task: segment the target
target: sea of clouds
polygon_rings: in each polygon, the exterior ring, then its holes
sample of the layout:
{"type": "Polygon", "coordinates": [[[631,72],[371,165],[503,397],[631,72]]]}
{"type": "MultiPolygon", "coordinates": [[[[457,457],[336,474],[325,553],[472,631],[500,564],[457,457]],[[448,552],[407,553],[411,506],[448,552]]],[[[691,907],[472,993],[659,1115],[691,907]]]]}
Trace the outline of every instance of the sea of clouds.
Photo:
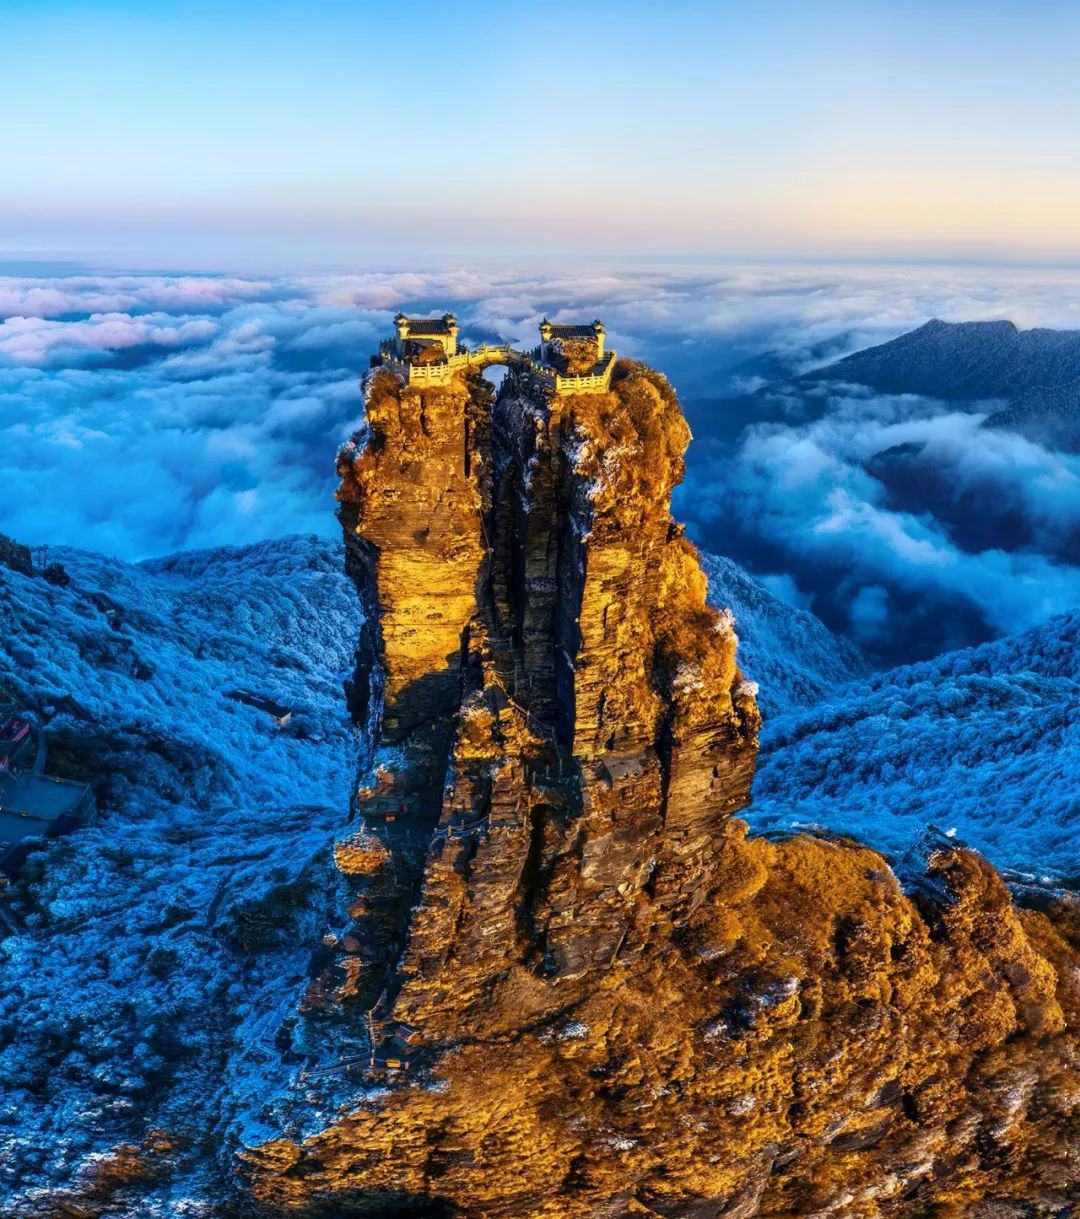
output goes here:
{"type": "Polygon", "coordinates": [[[1022,326],[1080,327],[1080,272],[981,268],[818,266],[651,267],[629,262],[621,267],[572,271],[488,269],[281,276],[79,273],[0,276],[0,530],[31,544],[69,544],[130,559],[304,531],[333,535],[333,453],[361,418],[360,375],[395,311],[456,310],[467,338],[533,343],[541,316],[562,320],[603,317],[615,348],[666,370],[683,397],[699,440],[677,508],[708,548],[736,555],[793,600],[813,601],[812,567],[846,590],[833,623],[870,642],[888,632],[899,600],[927,599],[928,614],[948,605],[983,622],[989,635],[1030,625],[1080,602],[1080,572],[1062,553],[1061,536],[1075,536],[1080,509],[1078,460],[978,426],[985,413],[920,399],[839,392],[817,419],[793,418],[751,427],[737,446],[710,441],[717,401],[759,382],[746,363],[767,350],[777,352],[779,367],[799,372],[849,351],[893,337],[935,316],[953,320],[1008,318],[1022,326]],[[931,515],[892,511],[862,463],[876,452],[902,442],[932,447],[958,479],[1019,504],[1032,523],[1032,539],[1021,548],[970,547],[931,515]]]}
{"type": "Polygon", "coordinates": [[[765,423],[749,427],[734,445],[704,446],[676,500],[703,545],[751,567],[785,575],[785,598],[813,611],[873,653],[895,664],[1035,626],[1051,615],[1080,606],[1080,457],[1049,450],[1019,435],[981,427],[987,412],[909,395],[876,395],[855,386],[828,394],[825,412],[815,420],[765,423]],[[925,494],[926,508],[906,511],[890,506],[886,487],[866,469],[875,456],[900,445],[912,447],[936,490],[925,494]]]}

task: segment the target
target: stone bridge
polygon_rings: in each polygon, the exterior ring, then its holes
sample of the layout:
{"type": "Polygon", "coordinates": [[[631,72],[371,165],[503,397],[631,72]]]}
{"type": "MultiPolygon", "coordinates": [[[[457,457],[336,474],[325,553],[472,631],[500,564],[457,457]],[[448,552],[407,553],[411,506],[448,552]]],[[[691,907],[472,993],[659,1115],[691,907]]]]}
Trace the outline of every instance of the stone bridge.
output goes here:
{"type": "MultiPolygon", "coordinates": [[[[400,375],[407,384],[422,387],[448,384],[456,373],[466,370],[482,370],[489,367],[502,365],[514,370],[525,370],[548,384],[559,394],[608,392],[617,353],[613,351],[604,352],[599,347],[597,364],[588,373],[576,375],[564,375],[546,359],[546,343],[532,351],[519,350],[507,344],[486,344],[473,349],[457,349],[456,340],[452,346],[452,354],[444,355],[434,362],[421,363],[408,359],[400,341],[389,340],[380,345],[379,363],[400,375]]],[[[545,321],[544,325],[549,333],[553,329],[545,321]]]]}

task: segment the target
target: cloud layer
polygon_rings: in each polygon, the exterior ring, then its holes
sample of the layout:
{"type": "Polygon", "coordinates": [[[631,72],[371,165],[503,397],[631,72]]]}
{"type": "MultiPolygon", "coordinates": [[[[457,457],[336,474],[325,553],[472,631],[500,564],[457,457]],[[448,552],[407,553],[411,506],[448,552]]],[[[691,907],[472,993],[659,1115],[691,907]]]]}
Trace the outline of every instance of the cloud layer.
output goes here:
{"type": "Polygon", "coordinates": [[[1028,270],[780,266],[656,267],[629,265],[575,271],[476,269],[249,278],[236,276],[79,274],[44,278],[0,276],[0,529],[30,543],[64,543],[131,558],[303,531],[333,534],[333,454],[363,410],[357,379],[395,311],[455,308],[469,337],[532,342],[538,320],[603,317],[618,351],[664,368],[680,391],[699,437],[678,506],[709,547],[778,577],[794,598],[810,597],[831,622],[873,645],[893,630],[897,613],[944,616],[940,639],[967,642],[970,618],[992,635],[1080,603],[1080,575],[1063,551],[1080,521],[1080,464],[1017,437],[979,427],[984,414],[919,399],[834,392],[814,422],[776,421],[750,429],[737,449],[712,442],[724,398],[761,375],[754,361],[772,350],[765,376],[802,369],[941,316],[953,320],[1007,317],[1021,325],[1080,326],[1080,273],[1028,270]],[[875,453],[905,444],[947,472],[951,488],[1012,505],[1026,523],[1023,546],[972,546],[945,520],[899,507],[864,465],[875,453]],[[835,595],[824,600],[805,576],[812,567],[827,574],[835,595]]]}
{"type": "Polygon", "coordinates": [[[1080,458],[1047,450],[1022,437],[981,427],[987,413],[914,396],[879,396],[853,388],[826,396],[820,417],[808,422],[769,422],[750,426],[734,446],[716,445],[693,462],[678,502],[706,546],[725,550],[752,567],[765,563],[792,577],[819,616],[887,660],[901,660],[1032,626],[1080,604],[1080,567],[1076,567],[1076,540],[1080,526],[1080,458]],[[912,504],[905,505],[871,469],[885,467],[892,453],[899,453],[912,504]]]}

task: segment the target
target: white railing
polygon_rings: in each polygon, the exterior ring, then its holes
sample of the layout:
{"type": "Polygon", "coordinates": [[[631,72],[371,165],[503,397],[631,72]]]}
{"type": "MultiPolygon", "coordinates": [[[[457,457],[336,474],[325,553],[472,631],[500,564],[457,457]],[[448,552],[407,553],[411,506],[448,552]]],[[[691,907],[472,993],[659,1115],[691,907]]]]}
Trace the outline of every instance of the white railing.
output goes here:
{"type": "Polygon", "coordinates": [[[407,384],[420,386],[447,385],[456,373],[466,368],[483,368],[498,364],[524,368],[553,385],[556,393],[581,393],[604,392],[609,391],[615,360],[615,351],[607,352],[605,366],[600,372],[580,375],[564,375],[536,359],[532,354],[515,349],[508,345],[487,344],[474,350],[460,352],[432,364],[416,364],[398,359],[387,350],[385,343],[379,351],[382,364],[402,377],[407,384]]]}

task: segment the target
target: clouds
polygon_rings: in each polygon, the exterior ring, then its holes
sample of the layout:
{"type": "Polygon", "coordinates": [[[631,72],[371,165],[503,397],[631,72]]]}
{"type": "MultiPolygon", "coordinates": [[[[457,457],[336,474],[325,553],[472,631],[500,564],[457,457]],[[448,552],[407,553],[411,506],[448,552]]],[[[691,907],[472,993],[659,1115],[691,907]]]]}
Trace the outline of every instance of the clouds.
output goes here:
{"type": "Polygon", "coordinates": [[[1009,317],[1023,325],[1080,326],[1080,273],[1008,269],[784,266],[662,267],[630,263],[563,270],[482,266],[434,270],[294,274],[275,277],[98,274],[0,278],[0,529],[31,543],[64,542],[132,558],[301,531],[334,534],[333,453],[363,411],[358,379],[395,311],[456,310],[467,338],[533,343],[537,321],[602,317],[619,353],[648,360],[670,374],[698,436],[677,506],[707,545],[785,581],[790,597],[810,598],[817,613],[863,640],[887,640],[901,617],[918,620],[956,642],[1030,623],[1080,601],[1075,559],[1067,550],[1080,522],[1080,463],[1012,434],[980,426],[992,404],[967,411],[926,399],[829,384],[786,399],[774,395],[774,416],[748,430],[737,448],[715,442],[730,406],[716,404],[751,378],[776,380],[940,316],[957,319],[1009,317]],[[906,479],[931,476],[942,488],[932,512],[905,499],[906,479]],[[994,507],[972,516],[971,502],[994,507]]]}
{"type": "Polygon", "coordinates": [[[268,281],[221,276],[117,275],[74,275],[57,278],[14,276],[0,278],[0,318],[21,317],[57,318],[75,314],[157,311],[178,312],[219,310],[246,300],[265,298],[273,289],[268,281]]]}
{"type": "Polygon", "coordinates": [[[910,395],[875,395],[861,388],[830,385],[813,408],[814,418],[785,418],[786,402],[774,403],[774,420],[749,426],[736,444],[718,446],[694,462],[678,501],[706,546],[726,549],[742,562],[790,572],[816,612],[885,658],[897,659],[1028,627],[1080,604],[1080,569],[1075,551],[1080,521],[1080,458],[1050,451],[1014,434],[981,427],[987,413],[910,395]]]}
{"type": "Polygon", "coordinates": [[[302,313],[281,300],[236,306],[213,314],[94,314],[75,320],[8,318],[0,327],[0,422],[6,477],[0,481],[0,528],[31,542],[71,543],[128,557],[142,557],[188,547],[252,540],[301,530],[328,533],[333,531],[332,465],[335,447],[356,423],[362,405],[356,378],[362,359],[351,360],[343,344],[331,349],[327,360],[289,362],[289,342],[306,331],[302,313]]]}
{"type": "Polygon", "coordinates": [[[0,360],[10,364],[40,367],[51,365],[60,366],[98,362],[112,353],[145,345],[165,349],[200,343],[215,334],[215,326],[209,319],[179,317],[158,313],[133,317],[127,313],[93,313],[85,321],[56,321],[39,317],[12,316],[0,322],[0,360]]]}

